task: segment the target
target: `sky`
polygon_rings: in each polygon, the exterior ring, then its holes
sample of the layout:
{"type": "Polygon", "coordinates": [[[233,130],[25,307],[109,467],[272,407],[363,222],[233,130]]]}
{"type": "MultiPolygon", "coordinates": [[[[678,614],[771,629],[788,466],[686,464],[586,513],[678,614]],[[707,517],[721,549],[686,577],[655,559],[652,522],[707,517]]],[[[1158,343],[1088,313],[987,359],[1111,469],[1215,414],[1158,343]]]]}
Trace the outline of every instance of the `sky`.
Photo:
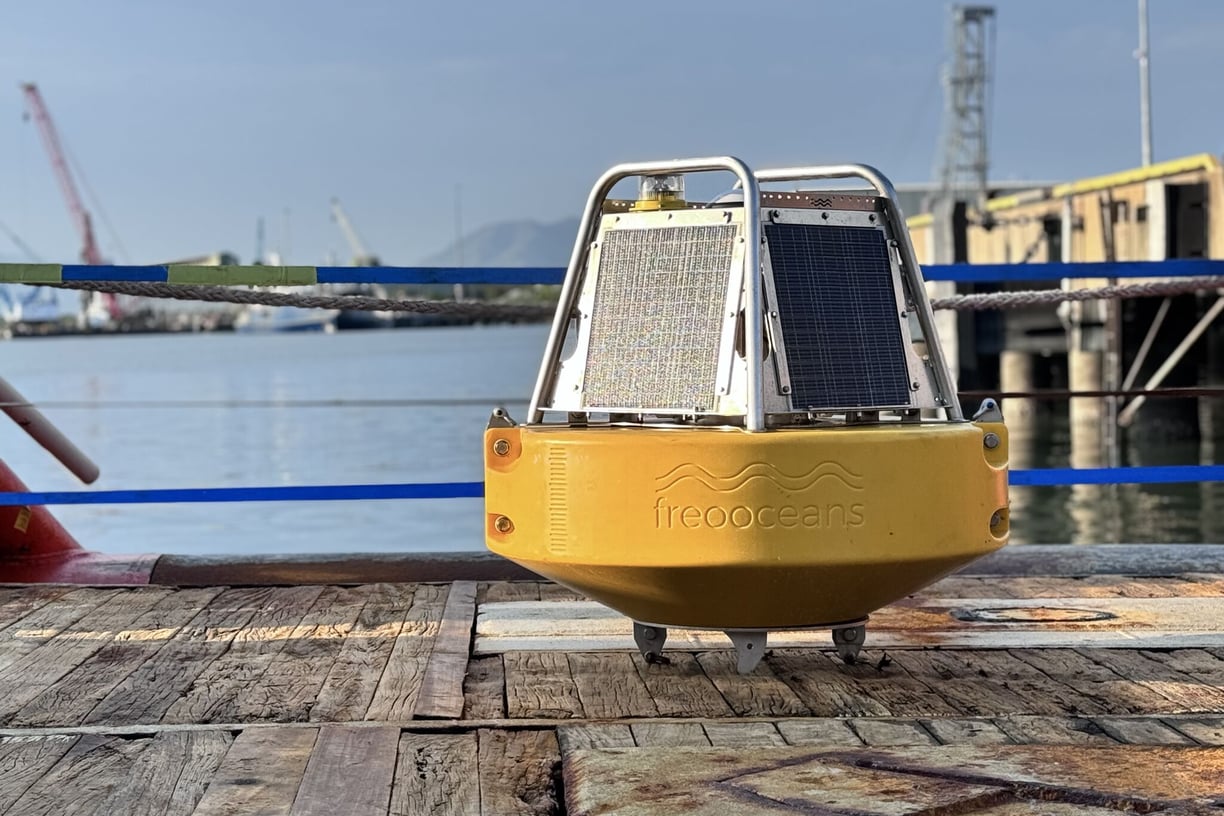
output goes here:
{"type": "MultiPolygon", "coordinates": [[[[946,51],[948,4],[923,0],[814,0],[760,4],[729,0],[593,3],[568,1],[466,2],[251,0],[5,3],[0,40],[0,220],[46,261],[75,263],[81,246],[33,122],[25,121],[20,82],[36,82],[92,195],[86,195],[104,255],[116,263],[156,263],[225,250],[251,261],[260,217],[266,222],[266,248],[297,264],[345,263],[352,254],[329,214],[329,200],[338,196],[371,251],[388,264],[411,264],[450,245],[458,231],[513,218],[548,222],[578,215],[593,181],[610,165],[624,161],[732,153],[754,166],[852,161],[875,164],[896,182],[928,180],[935,164],[943,106],[940,72],[946,51]]],[[[1136,3],[1131,0],[998,0],[991,133],[992,178],[1068,180],[1140,164],[1136,3]]],[[[1155,159],[1223,150],[1224,4],[1215,0],[1150,0],[1155,159]]],[[[0,260],[28,258],[0,231],[0,260]]]]}

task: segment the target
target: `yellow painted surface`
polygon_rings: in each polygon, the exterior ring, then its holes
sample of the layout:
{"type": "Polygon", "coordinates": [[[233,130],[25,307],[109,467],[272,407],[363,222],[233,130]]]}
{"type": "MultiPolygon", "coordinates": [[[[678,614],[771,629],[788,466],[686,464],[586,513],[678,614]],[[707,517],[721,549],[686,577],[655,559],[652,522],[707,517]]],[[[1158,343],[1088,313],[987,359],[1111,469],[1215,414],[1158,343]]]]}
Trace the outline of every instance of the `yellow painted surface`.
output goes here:
{"type": "Polygon", "coordinates": [[[743,432],[735,429],[555,428],[540,426],[490,429],[486,434],[486,540],[490,549],[642,622],[715,628],[809,626],[857,619],[922,587],[954,569],[1007,543],[1006,432],[1002,425],[940,424],[743,432]],[[982,440],[989,430],[1001,436],[1000,447],[987,451],[982,440]]]}

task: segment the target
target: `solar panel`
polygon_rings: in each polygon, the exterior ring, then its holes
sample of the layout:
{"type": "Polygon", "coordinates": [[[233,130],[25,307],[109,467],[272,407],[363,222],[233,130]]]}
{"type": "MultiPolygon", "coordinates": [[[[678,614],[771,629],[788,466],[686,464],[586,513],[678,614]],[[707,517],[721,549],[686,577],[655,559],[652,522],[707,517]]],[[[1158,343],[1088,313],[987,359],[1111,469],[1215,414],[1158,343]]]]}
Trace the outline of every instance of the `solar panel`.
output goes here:
{"type": "Polygon", "coordinates": [[[764,226],[791,388],[791,400],[795,410],[900,407],[910,405],[910,382],[888,249],[883,232],[876,227],[775,223],[764,226]]]}
{"type": "Polygon", "coordinates": [[[605,233],[601,244],[583,388],[583,406],[588,409],[627,408],[666,410],[713,410],[724,309],[738,227],[731,223],[642,229],[614,229],[605,233]]]}

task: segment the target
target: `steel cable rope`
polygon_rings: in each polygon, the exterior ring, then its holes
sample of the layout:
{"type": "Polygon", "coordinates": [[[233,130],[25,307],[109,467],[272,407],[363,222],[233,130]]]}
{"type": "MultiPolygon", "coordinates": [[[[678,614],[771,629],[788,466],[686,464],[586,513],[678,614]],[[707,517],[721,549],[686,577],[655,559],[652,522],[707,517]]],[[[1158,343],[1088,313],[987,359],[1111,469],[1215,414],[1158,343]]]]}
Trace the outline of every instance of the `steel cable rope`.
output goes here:
{"type": "MultiPolygon", "coordinates": [[[[144,282],[66,281],[57,283],[39,283],[35,285],[161,298],[242,304],[347,310],[408,312],[421,314],[460,315],[490,319],[531,320],[552,317],[555,306],[456,301],[414,300],[394,300],[361,296],[324,296],[262,291],[226,287],[144,282]]],[[[1071,290],[1055,289],[966,294],[933,299],[930,303],[935,310],[977,311],[1106,299],[1125,299],[1156,296],[1167,296],[1224,289],[1224,276],[1160,281],[1071,290]]]]}

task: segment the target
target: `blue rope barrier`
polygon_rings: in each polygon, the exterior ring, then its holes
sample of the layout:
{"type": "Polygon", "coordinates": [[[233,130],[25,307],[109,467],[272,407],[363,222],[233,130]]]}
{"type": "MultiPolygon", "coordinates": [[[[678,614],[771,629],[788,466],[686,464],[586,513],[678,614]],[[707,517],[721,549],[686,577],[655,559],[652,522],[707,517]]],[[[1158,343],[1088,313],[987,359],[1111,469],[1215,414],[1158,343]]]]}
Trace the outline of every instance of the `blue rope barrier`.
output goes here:
{"type": "MultiPolygon", "coordinates": [[[[964,264],[923,266],[923,273],[926,280],[971,283],[1029,282],[1056,281],[1065,278],[1186,278],[1224,275],[1224,260],[1198,259],[1172,259],[1167,261],[1016,264],[964,264]]],[[[406,267],[286,267],[293,273],[282,282],[288,284],[336,283],[349,284],[372,283],[395,285],[414,284],[480,284],[503,285],[561,284],[566,269],[559,267],[406,267]]],[[[191,269],[191,283],[201,284],[236,285],[247,283],[250,276],[268,278],[276,268],[266,267],[203,267],[90,265],[44,265],[46,269],[58,270],[63,281],[148,282],[182,283],[180,270],[191,269]],[[217,269],[214,281],[209,269],[217,269]]],[[[46,282],[45,278],[30,277],[31,265],[0,264],[0,282],[46,282]]]]}
{"type": "MultiPolygon", "coordinates": [[[[256,502],[482,498],[485,486],[480,482],[449,482],[443,483],[291,486],[40,492],[0,492],[0,506],[191,503],[225,503],[256,502]]],[[[1010,486],[1063,486],[1079,484],[1162,484],[1208,482],[1224,482],[1224,465],[1186,465],[1084,469],[1068,468],[1013,470],[1009,473],[1010,486]]]]}

